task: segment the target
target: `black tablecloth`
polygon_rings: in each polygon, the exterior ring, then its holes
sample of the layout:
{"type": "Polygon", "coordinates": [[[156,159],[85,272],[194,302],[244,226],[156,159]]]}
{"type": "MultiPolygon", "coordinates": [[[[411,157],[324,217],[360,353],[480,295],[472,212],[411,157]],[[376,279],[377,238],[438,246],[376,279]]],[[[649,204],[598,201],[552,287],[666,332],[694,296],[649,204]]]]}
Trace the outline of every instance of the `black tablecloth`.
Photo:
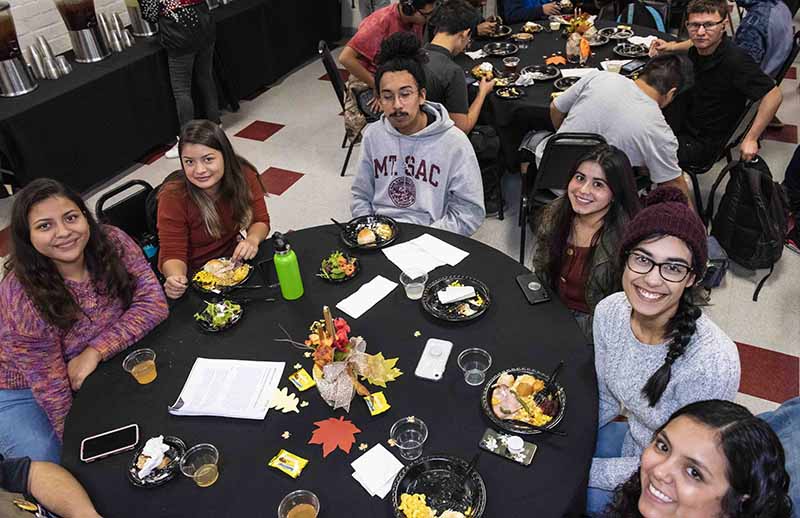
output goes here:
{"type": "MultiPolygon", "coordinates": [[[[148,151],[167,142],[177,134],[179,128],[169,78],[165,52],[155,38],[137,39],[134,47],[94,64],[73,64],[73,73],[54,81],[41,81],[38,90],[20,97],[0,99],[0,152],[3,166],[13,171],[19,184],[23,185],[38,177],[53,177],[81,191],[112,177],[131,165],[148,151]]],[[[227,104],[236,110],[238,101],[277,79],[316,54],[318,39],[336,40],[340,32],[340,0],[316,1],[313,9],[296,0],[237,0],[212,12],[218,27],[215,66],[221,93],[227,104]]]]}
{"type": "Polygon", "coordinates": [[[569,313],[558,300],[534,306],[527,305],[514,276],[528,271],[500,252],[478,242],[451,233],[402,224],[401,241],[428,232],[471,253],[457,268],[441,267],[430,274],[432,279],[454,272],[474,275],[488,284],[494,300],[484,317],[466,324],[447,324],[428,317],[417,301],[407,300],[400,286],[359,319],[348,318],[353,336],[362,335],[367,341],[367,352],[400,358],[398,367],[405,373],[384,390],[392,409],[371,418],[363,401],[356,397],[349,414],[329,409],[314,388],[298,395],[311,404],[298,415],[270,410],[264,421],[170,416],[166,408],[176,400],[196,357],[285,361],[284,380],[298,361],[309,371],[312,362],[288,344],[272,340],[283,336],[277,325],[282,324],[297,341],[304,339],[311,321],[320,318],[323,304],[333,306],[377,274],[396,280],[400,271],[379,252],[359,254],[363,268],[359,278],[343,285],[331,285],[313,276],[323,255],[340,246],[334,226],[317,227],[290,234],[290,240],[299,257],[306,293],[298,302],[251,302],[239,326],[219,335],[202,335],[190,319],[200,302],[192,295],[176,304],[168,320],[135,347],[152,346],[157,352],[158,379],[141,387],[121,368],[123,353],[98,368],[77,393],[65,427],[63,462],[85,486],[102,514],[115,517],[228,516],[272,516],[283,495],[300,487],[314,491],[322,502],[321,518],[388,518],[393,515],[389,501],[370,497],[352,477],[350,463],[361,454],[356,445],[386,443],[392,422],[412,414],[426,421],[430,431],[423,454],[446,453],[470,460],[488,423],[478,403],[482,387],[468,387],[455,361],[460,350],[476,346],[489,350],[494,360],[489,375],[508,367],[529,366],[548,372],[562,359],[567,363],[559,379],[567,394],[566,416],[558,428],[569,433],[568,438],[543,435],[530,438],[539,448],[531,466],[525,467],[485,452],[477,468],[487,484],[488,502],[484,518],[574,515],[583,502],[596,435],[597,393],[592,352],[569,313]],[[158,489],[142,490],[126,481],[125,468],[130,452],[85,465],[78,460],[81,438],[131,423],[139,423],[143,440],[159,434],[179,436],[189,445],[208,441],[220,448],[220,479],[210,488],[200,489],[183,476],[158,489]],[[337,450],[323,460],[320,445],[307,445],[316,421],[345,414],[361,430],[349,455],[337,450]],[[455,344],[442,380],[433,382],[416,378],[413,373],[427,338],[449,339],[455,344]],[[282,447],[311,461],[297,481],[266,465],[282,447]],[[293,434],[287,441],[280,437],[285,430],[293,434]]]}

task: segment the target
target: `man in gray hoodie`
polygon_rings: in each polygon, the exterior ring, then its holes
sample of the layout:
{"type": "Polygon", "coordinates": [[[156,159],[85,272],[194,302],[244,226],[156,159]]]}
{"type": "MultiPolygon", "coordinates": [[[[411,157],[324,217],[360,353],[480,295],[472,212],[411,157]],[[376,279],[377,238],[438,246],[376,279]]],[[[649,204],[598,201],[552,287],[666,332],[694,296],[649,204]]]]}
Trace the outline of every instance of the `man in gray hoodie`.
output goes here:
{"type": "Polygon", "coordinates": [[[440,228],[468,236],[473,234],[485,219],[485,212],[480,167],[467,136],[455,126],[443,105],[425,101],[425,75],[423,64],[427,58],[415,37],[408,33],[396,33],[382,42],[375,79],[383,115],[379,121],[369,124],[363,134],[361,156],[356,177],[352,185],[351,213],[355,217],[372,214],[386,215],[400,221],[440,228]]]}

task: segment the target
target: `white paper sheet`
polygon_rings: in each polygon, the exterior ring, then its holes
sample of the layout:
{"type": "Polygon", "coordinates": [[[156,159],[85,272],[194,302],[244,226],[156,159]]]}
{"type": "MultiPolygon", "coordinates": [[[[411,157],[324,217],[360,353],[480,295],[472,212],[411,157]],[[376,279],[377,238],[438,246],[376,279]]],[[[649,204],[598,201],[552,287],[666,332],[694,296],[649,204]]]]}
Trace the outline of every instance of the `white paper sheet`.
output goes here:
{"type": "Polygon", "coordinates": [[[214,416],[251,419],[265,419],[272,393],[278,386],[285,366],[285,362],[270,362],[197,358],[177,401],[167,409],[172,415],[195,416],[214,416]]]}
{"type": "Polygon", "coordinates": [[[429,234],[424,234],[414,239],[397,245],[382,249],[383,254],[402,271],[408,274],[421,271],[429,273],[437,267],[446,265],[455,266],[470,254],[469,253],[429,234]]]}

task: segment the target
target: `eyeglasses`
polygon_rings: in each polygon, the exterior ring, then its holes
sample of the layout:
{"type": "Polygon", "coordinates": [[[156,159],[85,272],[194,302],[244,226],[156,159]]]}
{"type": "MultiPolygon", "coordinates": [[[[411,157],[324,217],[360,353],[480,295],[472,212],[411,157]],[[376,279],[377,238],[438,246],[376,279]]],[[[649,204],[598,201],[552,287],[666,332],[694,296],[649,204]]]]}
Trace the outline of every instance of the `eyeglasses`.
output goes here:
{"type": "Polygon", "coordinates": [[[401,104],[405,104],[410,103],[414,95],[418,93],[417,91],[409,88],[400,90],[397,95],[391,92],[381,92],[380,97],[381,102],[389,104],[393,104],[396,98],[400,100],[401,104]]]}
{"type": "Polygon", "coordinates": [[[417,13],[423,16],[426,20],[430,18],[434,13],[436,9],[434,8],[429,11],[423,11],[419,9],[417,9],[417,13]]]}
{"type": "Polygon", "coordinates": [[[656,266],[658,266],[660,276],[666,281],[676,283],[683,281],[693,269],[684,264],[671,262],[657,263],[645,255],[634,252],[628,252],[626,265],[629,270],[639,274],[648,274],[656,266]]]}
{"type": "Polygon", "coordinates": [[[689,32],[694,32],[698,31],[701,27],[707,32],[726,22],[724,17],[722,20],[715,22],[705,22],[701,23],[697,22],[686,22],[685,24],[689,32]]]}

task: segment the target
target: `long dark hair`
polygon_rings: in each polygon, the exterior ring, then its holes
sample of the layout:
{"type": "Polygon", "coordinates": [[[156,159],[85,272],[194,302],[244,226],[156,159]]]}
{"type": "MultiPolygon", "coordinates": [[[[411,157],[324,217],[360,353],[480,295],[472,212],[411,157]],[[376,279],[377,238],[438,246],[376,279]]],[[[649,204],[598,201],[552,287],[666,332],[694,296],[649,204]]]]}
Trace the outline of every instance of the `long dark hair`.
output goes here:
{"type": "Polygon", "coordinates": [[[43,178],[34,180],[18,193],[12,207],[11,226],[11,254],[5,265],[6,270],[12,271],[44,320],[63,331],[68,331],[81,316],[82,310],[73,297],[52,260],[39,253],[31,243],[28,217],[33,206],[51,197],[63,197],[74,203],[88,222],[90,235],[84,251],[86,266],[94,285],[98,292],[110,298],[120,300],[126,310],[133,300],[135,281],[125,267],[119,252],[89,211],[81,197],[70,188],[55,180],[43,178]]]}
{"type": "MultiPolygon", "coordinates": [[[[632,219],[639,210],[640,206],[631,165],[627,155],[617,147],[605,144],[600,144],[589,151],[577,161],[569,177],[565,190],[578,170],[580,165],[586,162],[596,162],[603,169],[608,184],[613,196],[607,213],[604,217],[602,226],[591,239],[592,252],[586,263],[587,268],[591,265],[596,246],[605,232],[611,229],[621,230],[626,220],[632,219]]],[[[575,213],[566,193],[560,201],[553,218],[553,231],[550,235],[548,269],[553,289],[556,287],[556,281],[561,274],[564,252],[574,223],[575,213]]]]}
{"type": "MultiPolygon", "coordinates": [[[[778,437],[766,422],[754,416],[743,406],[728,401],[710,400],[689,404],[673,413],[667,422],[656,431],[654,438],[671,422],[681,416],[686,416],[717,431],[721,447],[727,462],[726,475],[730,488],[721,501],[722,515],[727,518],[789,518],[792,514],[792,502],[788,494],[790,479],[785,467],[784,450],[778,437]]],[[[613,501],[603,515],[610,518],[642,517],[637,506],[642,489],[639,470],[617,488],[613,501]]]]}
{"type": "MultiPolygon", "coordinates": [[[[241,229],[249,226],[253,216],[251,191],[244,176],[243,165],[255,169],[247,161],[236,155],[230,142],[222,129],[213,121],[196,119],[186,123],[181,130],[179,138],[179,153],[182,157],[183,147],[187,144],[199,144],[220,151],[224,162],[224,173],[220,182],[219,197],[229,203],[232,209],[233,219],[241,229]]],[[[201,189],[192,184],[184,173],[183,182],[190,199],[198,206],[206,229],[212,237],[219,238],[222,234],[221,222],[213,199],[201,189]]]]}

